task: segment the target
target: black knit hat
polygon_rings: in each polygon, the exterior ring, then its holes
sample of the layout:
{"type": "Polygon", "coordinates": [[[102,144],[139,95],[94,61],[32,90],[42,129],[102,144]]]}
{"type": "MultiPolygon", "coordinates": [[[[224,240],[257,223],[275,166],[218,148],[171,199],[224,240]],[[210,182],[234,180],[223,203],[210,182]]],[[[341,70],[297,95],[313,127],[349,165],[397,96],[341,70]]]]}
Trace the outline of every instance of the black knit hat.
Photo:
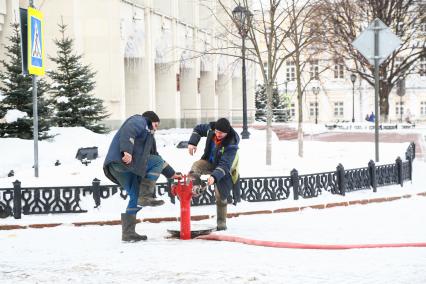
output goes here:
{"type": "Polygon", "coordinates": [[[226,118],[221,118],[217,120],[215,124],[215,129],[225,133],[229,133],[231,128],[230,123],[226,118]]]}
{"type": "Polygon", "coordinates": [[[147,111],[143,113],[142,116],[148,119],[152,122],[160,122],[160,119],[156,113],[152,111],[147,111]]]}

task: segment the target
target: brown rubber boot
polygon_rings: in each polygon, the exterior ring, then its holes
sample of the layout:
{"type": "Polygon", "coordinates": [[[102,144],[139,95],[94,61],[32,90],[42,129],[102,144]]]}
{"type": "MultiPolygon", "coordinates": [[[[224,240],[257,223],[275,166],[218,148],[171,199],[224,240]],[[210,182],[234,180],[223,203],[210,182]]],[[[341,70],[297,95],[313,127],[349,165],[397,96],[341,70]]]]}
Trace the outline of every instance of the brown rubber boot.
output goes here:
{"type": "Polygon", "coordinates": [[[160,206],[164,204],[164,200],[158,200],[153,197],[154,195],[155,188],[156,182],[151,180],[146,179],[142,179],[139,189],[138,205],[143,207],[147,206],[151,206],[155,207],[156,206],[160,206]]]}
{"type": "Polygon", "coordinates": [[[135,232],[135,227],[137,222],[136,219],[136,215],[123,213],[121,214],[122,234],[122,241],[131,242],[143,241],[147,240],[147,236],[145,235],[140,235],[135,232]]]}

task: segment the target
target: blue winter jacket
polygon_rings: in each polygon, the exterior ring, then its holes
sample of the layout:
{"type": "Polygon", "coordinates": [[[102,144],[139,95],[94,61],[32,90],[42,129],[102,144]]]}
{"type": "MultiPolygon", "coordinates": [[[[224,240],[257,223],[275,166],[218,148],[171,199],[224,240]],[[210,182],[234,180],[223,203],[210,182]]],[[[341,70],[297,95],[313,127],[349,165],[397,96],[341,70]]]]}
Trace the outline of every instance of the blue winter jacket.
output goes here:
{"type": "Polygon", "coordinates": [[[126,120],[114,136],[105,159],[103,168],[106,176],[112,181],[118,185],[118,181],[109,173],[108,165],[113,162],[117,162],[122,163],[122,157],[124,152],[127,152],[132,155],[132,162],[128,165],[123,164],[133,173],[141,177],[145,177],[146,173],[146,167],[148,158],[154,142],[154,138],[150,131],[149,126],[150,122],[141,115],[133,115],[126,120]]]}
{"type": "Polygon", "coordinates": [[[204,152],[201,159],[211,162],[215,168],[211,174],[215,179],[218,189],[220,193],[221,199],[227,199],[232,189],[232,196],[235,203],[240,201],[240,197],[239,178],[234,184],[231,175],[231,167],[237,154],[238,146],[240,140],[239,136],[231,126],[231,132],[227,135],[219,148],[213,146],[214,142],[213,141],[215,126],[214,128],[215,123],[211,122],[210,124],[200,124],[195,127],[188,143],[192,145],[197,146],[202,136],[203,137],[207,137],[204,152]],[[213,160],[210,160],[212,156],[213,160]]]}

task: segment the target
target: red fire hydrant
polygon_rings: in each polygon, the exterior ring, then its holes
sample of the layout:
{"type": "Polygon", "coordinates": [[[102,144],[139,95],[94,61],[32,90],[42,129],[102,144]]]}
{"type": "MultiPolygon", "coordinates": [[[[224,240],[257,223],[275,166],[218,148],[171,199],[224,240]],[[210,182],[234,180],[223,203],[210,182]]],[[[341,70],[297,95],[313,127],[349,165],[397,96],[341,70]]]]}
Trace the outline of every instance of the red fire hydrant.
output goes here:
{"type": "Polygon", "coordinates": [[[181,213],[180,218],[180,239],[187,240],[191,239],[191,232],[190,217],[191,219],[190,210],[190,204],[192,197],[192,179],[187,185],[187,176],[183,175],[183,183],[180,178],[176,185],[172,185],[171,191],[173,195],[179,196],[181,213]]]}

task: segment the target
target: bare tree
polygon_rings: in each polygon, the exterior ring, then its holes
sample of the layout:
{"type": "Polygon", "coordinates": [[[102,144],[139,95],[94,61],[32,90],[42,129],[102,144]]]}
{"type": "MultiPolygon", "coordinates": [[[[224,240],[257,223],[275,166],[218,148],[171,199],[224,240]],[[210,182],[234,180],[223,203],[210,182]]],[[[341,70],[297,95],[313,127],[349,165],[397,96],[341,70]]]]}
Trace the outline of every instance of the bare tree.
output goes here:
{"type": "MultiPolygon", "coordinates": [[[[266,111],[267,115],[266,156],[266,164],[270,166],[272,155],[272,105],[273,89],[280,71],[286,63],[288,59],[295,59],[299,80],[297,81],[298,89],[299,115],[299,132],[303,133],[302,126],[303,117],[302,106],[302,95],[304,91],[302,84],[301,74],[304,69],[301,65],[306,63],[301,58],[303,52],[308,45],[312,43],[313,34],[308,32],[309,23],[311,22],[310,17],[313,12],[314,4],[315,0],[293,0],[289,1],[273,0],[267,1],[256,1],[256,8],[253,12],[253,18],[246,35],[249,42],[247,46],[248,59],[257,64],[263,79],[266,90],[267,98],[267,102],[266,111]],[[295,32],[299,34],[294,35],[295,32]]],[[[238,21],[233,16],[232,11],[235,6],[241,5],[246,9],[250,9],[247,0],[241,1],[234,1],[232,6],[226,5],[230,1],[218,0],[220,6],[234,25],[233,26],[238,27],[238,21]]],[[[227,28],[230,35],[236,37],[232,42],[240,42],[236,39],[241,35],[229,25],[227,28]]],[[[302,141],[299,148],[303,149],[303,140],[299,140],[302,141]]],[[[303,156],[303,150],[298,151],[303,156]]],[[[303,138],[303,134],[299,136],[303,138]]]]}
{"type": "Polygon", "coordinates": [[[320,9],[323,13],[323,19],[326,24],[327,44],[333,56],[342,58],[347,64],[346,68],[351,72],[356,73],[374,87],[374,67],[351,44],[355,39],[375,18],[379,18],[383,23],[390,27],[402,41],[402,45],[380,65],[379,74],[380,78],[379,87],[379,97],[380,117],[381,121],[387,121],[389,113],[389,94],[397,82],[416,71],[415,67],[419,59],[426,56],[426,45],[424,27],[426,20],[426,3],[422,0],[323,0],[320,9]]]}
{"type": "MultiPolygon", "coordinates": [[[[290,44],[286,44],[285,48],[295,66],[296,88],[298,107],[298,155],[303,158],[303,98],[307,88],[313,80],[319,80],[319,74],[323,72],[329,68],[328,64],[322,65],[319,64],[318,54],[323,53],[323,45],[319,43],[320,35],[318,32],[318,18],[320,17],[317,12],[317,1],[305,1],[291,0],[286,3],[285,11],[289,18],[288,40],[290,44]],[[304,77],[307,68],[310,68],[310,74],[304,77]]],[[[319,111],[316,104],[315,112],[319,111]]]]}

